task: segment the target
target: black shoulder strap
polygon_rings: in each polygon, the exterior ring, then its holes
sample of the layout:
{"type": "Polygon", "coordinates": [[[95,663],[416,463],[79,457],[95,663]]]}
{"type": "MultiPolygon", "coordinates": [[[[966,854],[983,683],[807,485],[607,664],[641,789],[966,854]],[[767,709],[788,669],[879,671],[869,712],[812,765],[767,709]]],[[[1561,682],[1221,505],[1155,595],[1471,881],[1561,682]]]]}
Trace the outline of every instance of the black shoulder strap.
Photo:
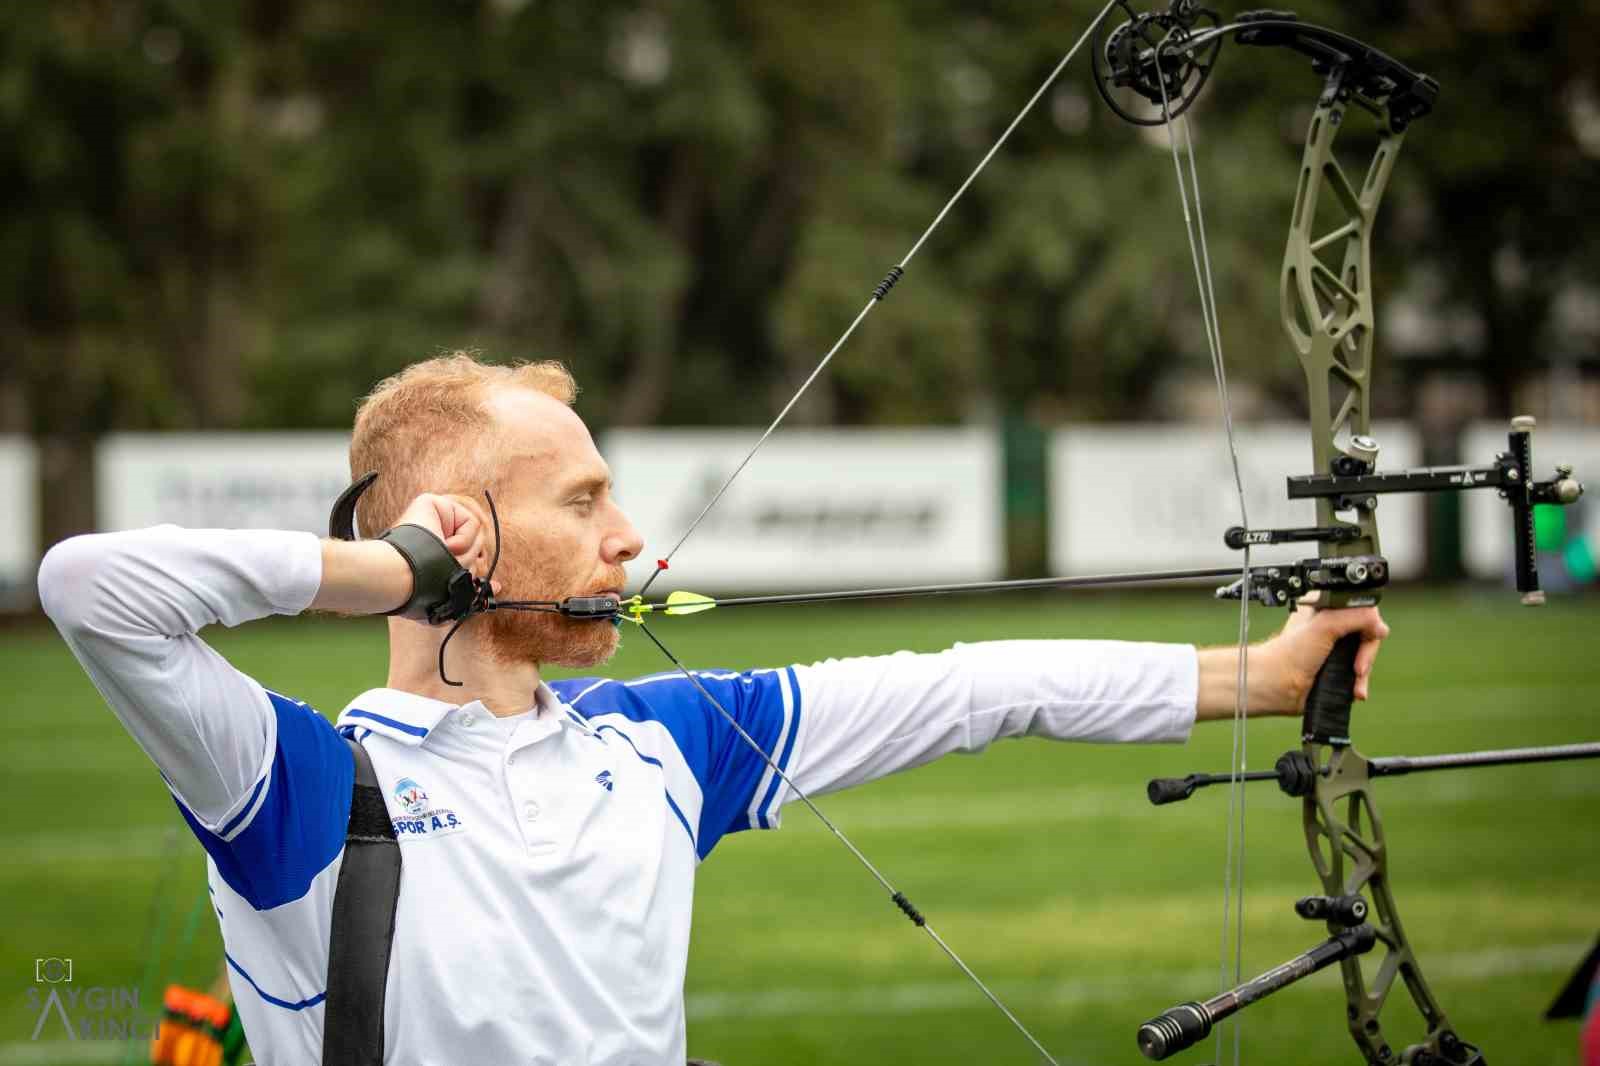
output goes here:
{"type": "Polygon", "coordinates": [[[355,772],[345,849],[334,895],[324,1016],[322,1066],[381,1066],[384,1055],[384,1005],[387,973],[393,938],[401,870],[400,850],[369,754],[360,743],[346,737],[354,758],[355,772]]]}

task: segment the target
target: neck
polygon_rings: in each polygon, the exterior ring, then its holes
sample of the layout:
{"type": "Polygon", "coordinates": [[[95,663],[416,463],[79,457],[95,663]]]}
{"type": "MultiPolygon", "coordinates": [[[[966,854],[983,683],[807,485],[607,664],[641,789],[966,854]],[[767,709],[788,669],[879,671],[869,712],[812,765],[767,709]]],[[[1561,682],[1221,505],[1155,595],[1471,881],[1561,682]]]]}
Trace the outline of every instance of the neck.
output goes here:
{"type": "Polygon", "coordinates": [[[459,686],[446,685],[439,673],[439,647],[448,629],[391,617],[390,622],[390,660],[387,687],[455,704],[479,701],[497,718],[523,713],[533,707],[540,678],[538,663],[508,664],[491,659],[470,623],[457,633],[446,650],[445,671],[459,686]]]}

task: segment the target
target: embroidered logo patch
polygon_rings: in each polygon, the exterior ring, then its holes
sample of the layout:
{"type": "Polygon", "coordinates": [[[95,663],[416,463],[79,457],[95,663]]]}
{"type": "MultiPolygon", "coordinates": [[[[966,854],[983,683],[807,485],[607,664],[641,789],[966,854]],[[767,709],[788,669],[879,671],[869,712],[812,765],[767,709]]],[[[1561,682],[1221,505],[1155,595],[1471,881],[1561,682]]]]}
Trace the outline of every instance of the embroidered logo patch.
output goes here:
{"type": "Polygon", "coordinates": [[[414,815],[422,813],[427,807],[428,798],[426,793],[416,781],[410,778],[402,778],[396,785],[394,789],[394,795],[406,812],[414,815]]]}
{"type": "Polygon", "coordinates": [[[397,782],[393,790],[394,798],[409,817],[391,818],[392,823],[398,840],[447,834],[465,828],[454,810],[435,806],[430,800],[426,792],[416,780],[406,777],[397,782]]]}
{"type": "Polygon", "coordinates": [[[610,792],[614,790],[614,783],[610,770],[604,770],[595,776],[596,783],[602,786],[606,791],[610,792]]]}

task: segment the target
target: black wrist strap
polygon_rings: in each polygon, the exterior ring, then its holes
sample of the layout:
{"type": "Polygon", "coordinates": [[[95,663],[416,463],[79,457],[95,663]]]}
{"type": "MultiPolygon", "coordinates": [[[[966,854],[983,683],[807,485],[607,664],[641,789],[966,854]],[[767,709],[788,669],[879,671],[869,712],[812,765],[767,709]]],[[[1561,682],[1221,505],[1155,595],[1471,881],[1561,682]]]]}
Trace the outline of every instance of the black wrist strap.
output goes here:
{"type": "Polygon", "coordinates": [[[377,538],[392,545],[407,562],[413,574],[413,588],[410,600],[385,614],[437,624],[461,618],[468,612],[478,591],[471,573],[458,563],[441,539],[428,530],[415,524],[403,524],[390,529],[377,538]]]}

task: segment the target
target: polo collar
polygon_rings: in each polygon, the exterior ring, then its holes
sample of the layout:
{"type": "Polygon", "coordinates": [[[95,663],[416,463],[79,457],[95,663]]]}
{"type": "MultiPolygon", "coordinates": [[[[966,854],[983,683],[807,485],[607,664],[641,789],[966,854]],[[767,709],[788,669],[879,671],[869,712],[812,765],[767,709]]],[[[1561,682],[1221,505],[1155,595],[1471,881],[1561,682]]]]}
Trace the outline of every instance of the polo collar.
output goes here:
{"type": "Polygon", "coordinates": [[[597,736],[596,732],[586,719],[563,701],[556,692],[541,680],[536,691],[536,705],[542,714],[547,713],[562,721],[564,725],[578,730],[588,736],[597,736]]]}
{"type": "Polygon", "coordinates": [[[427,736],[450,711],[457,709],[457,705],[396,689],[376,688],[363,693],[351,701],[336,720],[336,729],[360,728],[384,735],[412,747],[419,746],[427,736]]]}
{"type": "MultiPolygon", "coordinates": [[[[462,706],[396,689],[378,688],[369,690],[354,698],[338,716],[335,727],[341,731],[361,729],[384,735],[412,747],[418,747],[450,712],[462,710],[462,706]]],[[[547,719],[590,735],[594,733],[589,723],[561,700],[542,680],[536,690],[531,710],[536,718],[547,719]]],[[[466,707],[482,709],[482,705],[474,701],[466,707]]]]}

